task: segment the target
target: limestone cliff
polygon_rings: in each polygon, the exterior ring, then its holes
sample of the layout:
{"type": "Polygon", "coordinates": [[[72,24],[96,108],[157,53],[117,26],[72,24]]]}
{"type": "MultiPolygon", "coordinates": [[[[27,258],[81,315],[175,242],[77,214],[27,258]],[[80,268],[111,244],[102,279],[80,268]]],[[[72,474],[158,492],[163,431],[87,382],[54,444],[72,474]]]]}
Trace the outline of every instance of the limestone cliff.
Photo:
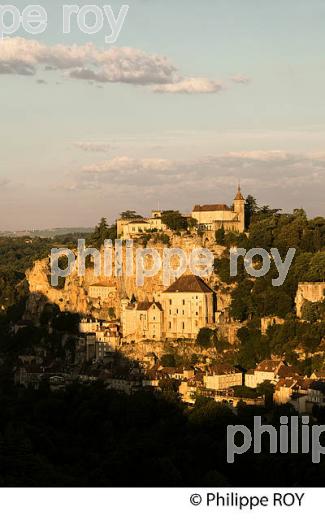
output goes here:
{"type": "MultiPolygon", "coordinates": [[[[145,278],[143,287],[139,287],[136,282],[135,274],[128,276],[95,276],[93,267],[86,268],[84,276],[79,276],[77,269],[64,279],[64,288],[54,288],[50,282],[50,262],[48,257],[35,262],[32,268],[26,272],[26,277],[29,284],[30,294],[26,310],[26,317],[35,318],[39,315],[45,303],[50,302],[58,305],[61,311],[76,312],[84,315],[90,314],[97,318],[107,318],[109,309],[114,309],[117,319],[120,315],[120,299],[126,293],[128,297],[135,296],[137,300],[152,300],[153,297],[158,300],[161,292],[166,288],[162,283],[161,272],[153,276],[145,278]],[[108,284],[112,286],[112,291],[110,295],[104,302],[97,298],[90,298],[89,293],[89,286],[98,284],[108,284]]],[[[180,237],[174,237],[172,247],[181,247],[188,255],[194,247],[199,247],[205,239],[205,246],[207,246],[206,239],[202,238],[180,237]]],[[[220,301],[223,307],[227,307],[229,303],[229,294],[223,290],[220,294],[220,301]]],[[[216,274],[212,274],[206,281],[213,287],[220,282],[216,274]]],[[[155,248],[162,258],[164,244],[154,244],[155,248]]],[[[219,256],[225,248],[214,246],[213,252],[215,256],[219,256]]],[[[174,269],[177,265],[177,259],[172,257],[171,264],[174,269]]],[[[123,272],[125,272],[125,246],[123,252],[123,272]]],[[[133,252],[134,267],[136,264],[136,245],[133,252]]],[[[113,254],[113,261],[112,272],[114,273],[115,264],[113,254]]],[[[150,258],[145,265],[150,268],[150,258]]],[[[147,247],[151,246],[150,242],[147,247]]]]}

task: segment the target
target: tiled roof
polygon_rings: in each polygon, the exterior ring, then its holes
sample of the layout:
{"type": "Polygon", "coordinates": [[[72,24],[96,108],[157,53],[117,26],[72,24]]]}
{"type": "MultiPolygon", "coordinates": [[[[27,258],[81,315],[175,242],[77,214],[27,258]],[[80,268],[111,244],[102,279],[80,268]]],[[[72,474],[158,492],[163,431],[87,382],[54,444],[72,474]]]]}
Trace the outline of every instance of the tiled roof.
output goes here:
{"type": "Polygon", "coordinates": [[[155,304],[160,311],[162,311],[162,308],[160,303],[158,302],[153,302],[145,301],[143,302],[139,302],[137,305],[137,310],[141,311],[145,311],[149,310],[152,305],[155,304]]]}
{"type": "Polygon", "coordinates": [[[231,374],[240,373],[240,370],[230,365],[226,364],[219,364],[217,365],[213,365],[209,367],[208,368],[209,375],[220,375],[231,374]]]}
{"type": "Polygon", "coordinates": [[[279,366],[282,362],[278,360],[265,360],[263,361],[257,365],[256,370],[256,371],[269,372],[275,372],[278,368],[279,366]]]}
{"type": "Polygon", "coordinates": [[[190,274],[191,275],[183,275],[174,282],[169,288],[164,291],[164,293],[188,292],[193,293],[213,293],[213,291],[203,280],[203,279],[198,276],[190,274]]]}
{"type": "Polygon", "coordinates": [[[292,366],[282,365],[279,369],[277,375],[281,378],[291,377],[296,376],[298,375],[296,371],[292,366]]]}
{"type": "Polygon", "coordinates": [[[200,212],[219,211],[230,211],[230,208],[225,204],[207,204],[205,205],[195,205],[193,209],[193,212],[200,212]]]}

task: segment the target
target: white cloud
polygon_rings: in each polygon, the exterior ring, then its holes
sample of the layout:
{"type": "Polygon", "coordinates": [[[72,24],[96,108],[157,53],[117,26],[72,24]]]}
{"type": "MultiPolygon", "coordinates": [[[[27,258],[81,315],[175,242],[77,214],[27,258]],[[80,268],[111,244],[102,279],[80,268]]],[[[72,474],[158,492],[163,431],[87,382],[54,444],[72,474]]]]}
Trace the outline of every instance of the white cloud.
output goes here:
{"type": "Polygon", "coordinates": [[[220,92],[223,88],[222,82],[213,81],[206,78],[185,78],[187,79],[182,79],[175,83],[171,83],[162,85],[158,85],[153,87],[153,91],[157,93],[173,93],[200,94],[215,93],[220,92]]]}
{"type": "Polygon", "coordinates": [[[87,141],[80,141],[74,143],[74,146],[86,152],[107,152],[111,150],[111,146],[110,144],[105,142],[87,141]]]}
{"type": "Polygon", "coordinates": [[[83,172],[92,173],[140,173],[145,171],[158,172],[169,171],[172,167],[173,162],[163,159],[147,158],[141,159],[137,159],[126,157],[114,157],[116,158],[85,166],[82,169],[83,172]]]}
{"type": "Polygon", "coordinates": [[[211,193],[234,190],[240,178],[245,192],[268,189],[277,193],[288,188],[296,190],[301,190],[302,194],[304,189],[321,189],[325,181],[325,166],[324,159],[312,158],[307,154],[294,154],[283,151],[251,151],[249,152],[232,152],[225,154],[205,156],[194,160],[182,161],[159,158],[148,158],[138,159],[130,157],[118,157],[84,166],[79,173],[74,176],[72,183],[75,189],[99,189],[112,188],[120,193],[131,192],[137,188],[149,193],[158,192],[166,195],[174,193],[185,198],[207,202],[211,199],[211,193]]]}
{"type": "Polygon", "coordinates": [[[235,83],[243,84],[247,84],[251,81],[249,77],[245,75],[241,74],[238,74],[231,77],[230,76],[230,80],[234,82],[235,83]]]}
{"type": "Polygon", "coordinates": [[[61,44],[50,46],[34,40],[30,40],[20,37],[12,37],[0,41],[0,74],[35,75],[39,70],[50,71],[56,70],[63,71],[66,77],[94,82],[98,84],[109,83],[121,83],[146,86],[150,86],[154,92],[169,93],[203,94],[220,92],[223,88],[222,82],[199,77],[183,77],[178,70],[166,57],[155,54],[149,54],[141,50],[127,47],[113,47],[103,50],[99,49],[91,43],[80,45],[75,44],[70,46],[61,44]]]}
{"type": "Polygon", "coordinates": [[[163,56],[148,54],[140,50],[131,48],[111,48],[107,50],[99,50],[92,44],[66,46],[61,44],[52,46],[48,46],[37,41],[17,37],[15,38],[6,38],[0,42],[0,73],[13,74],[34,75],[40,66],[44,66],[46,70],[67,70],[72,77],[79,77],[85,79],[91,79],[101,82],[120,82],[146,85],[172,82],[175,78],[176,68],[163,56]]]}

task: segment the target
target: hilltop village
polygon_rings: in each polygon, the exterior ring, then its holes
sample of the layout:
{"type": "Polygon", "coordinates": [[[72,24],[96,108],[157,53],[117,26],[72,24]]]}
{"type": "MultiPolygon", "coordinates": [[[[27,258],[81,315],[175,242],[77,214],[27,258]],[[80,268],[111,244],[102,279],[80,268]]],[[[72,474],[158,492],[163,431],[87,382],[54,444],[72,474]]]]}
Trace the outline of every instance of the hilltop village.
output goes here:
{"type": "Polygon", "coordinates": [[[131,211],[124,212],[111,228],[103,221],[98,225],[92,238],[92,244],[101,247],[104,239],[110,237],[134,241],[136,247],[152,246],[160,250],[165,247],[178,247],[188,251],[199,246],[208,248],[214,255],[214,271],[208,278],[186,272],[164,287],[158,275],[148,278],[142,287],[137,287],[135,277],[94,277],[91,261],[84,276],[80,279],[73,272],[56,287],[50,285],[49,261],[46,257],[36,260],[26,274],[29,292],[21,319],[10,323],[11,336],[26,343],[13,362],[13,376],[15,384],[37,388],[45,382],[55,391],[77,381],[87,385],[100,380],[108,388],[129,394],[142,390],[161,393],[168,392],[188,405],[193,405],[198,397],[205,397],[235,408],[241,403],[253,406],[264,406],[271,400],[275,404],[289,404],[301,413],[312,413],[315,406],[325,406],[324,309],[325,305],[324,252],[325,222],[322,217],[309,221],[301,209],[290,215],[284,215],[267,207],[258,208],[252,196],[245,199],[239,186],[231,205],[221,204],[194,205],[191,215],[182,215],[177,211],[154,210],[148,218],[131,211]],[[280,252],[296,244],[300,253],[283,288],[272,288],[269,279],[255,281],[242,270],[236,278],[229,278],[229,247],[278,245],[280,252]]]}

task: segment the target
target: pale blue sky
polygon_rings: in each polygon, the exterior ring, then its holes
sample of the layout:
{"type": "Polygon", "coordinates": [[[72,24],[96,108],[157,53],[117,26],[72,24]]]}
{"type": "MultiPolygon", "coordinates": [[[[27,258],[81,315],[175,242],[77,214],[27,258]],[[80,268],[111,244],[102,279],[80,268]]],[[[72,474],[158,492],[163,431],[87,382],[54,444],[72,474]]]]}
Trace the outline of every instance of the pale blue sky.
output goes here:
{"type": "MultiPolygon", "coordinates": [[[[115,79],[102,83],[70,78],[71,69],[43,70],[53,63],[53,46],[92,43],[99,51],[111,48],[103,40],[109,29],[95,36],[87,36],[75,29],[71,35],[62,35],[60,2],[39,1],[48,10],[49,22],[47,31],[37,38],[52,57],[37,61],[32,75],[19,75],[18,57],[26,59],[26,53],[18,52],[10,74],[0,74],[0,229],[87,225],[93,225],[104,215],[111,221],[123,209],[131,208],[146,213],[159,202],[161,207],[189,211],[194,203],[221,202],[230,203],[239,177],[244,194],[251,193],[261,202],[288,210],[303,206],[311,215],[324,214],[325,124],[325,0],[134,0],[126,2],[131,6],[115,47],[137,49],[149,56],[150,68],[157,62],[151,55],[165,56],[183,78],[169,82],[173,85],[184,78],[204,78],[209,85],[221,82],[222,89],[211,93],[158,93],[153,91],[159,84],[147,79],[147,70],[141,86],[128,77],[127,83],[115,79]]],[[[111,4],[116,13],[123,1],[96,1],[96,5],[111,4]]],[[[17,35],[31,41],[35,38],[20,31],[17,35]]],[[[0,66],[7,63],[0,46],[0,66]]],[[[10,2],[22,9],[28,2],[10,2]]],[[[137,54],[132,63],[136,72],[139,63],[137,54]]],[[[91,2],[74,2],[83,5],[91,2]]]]}

